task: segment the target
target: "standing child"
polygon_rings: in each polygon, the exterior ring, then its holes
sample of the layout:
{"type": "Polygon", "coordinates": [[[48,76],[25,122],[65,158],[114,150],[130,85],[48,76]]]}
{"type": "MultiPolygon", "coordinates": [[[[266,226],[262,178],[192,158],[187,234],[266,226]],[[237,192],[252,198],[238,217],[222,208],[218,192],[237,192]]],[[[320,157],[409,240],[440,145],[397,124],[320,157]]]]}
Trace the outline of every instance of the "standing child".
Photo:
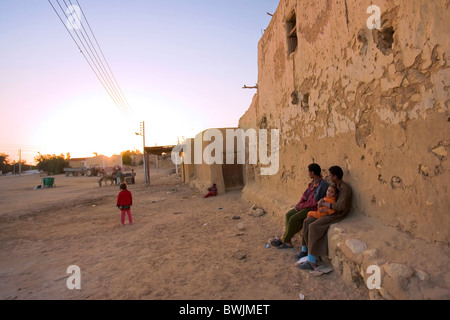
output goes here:
{"type": "Polygon", "coordinates": [[[125,213],[126,215],[127,213],[128,217],[129,224],[132,224],[132,220],[131,211],[130,209],[132,205],[132,196],[131,191],[127,190],[127,186],[125,182],[120,185],[120,191],[117,198],[117,206],[121,211],[121,225],[124,226],[125,218],[125,213]]]}

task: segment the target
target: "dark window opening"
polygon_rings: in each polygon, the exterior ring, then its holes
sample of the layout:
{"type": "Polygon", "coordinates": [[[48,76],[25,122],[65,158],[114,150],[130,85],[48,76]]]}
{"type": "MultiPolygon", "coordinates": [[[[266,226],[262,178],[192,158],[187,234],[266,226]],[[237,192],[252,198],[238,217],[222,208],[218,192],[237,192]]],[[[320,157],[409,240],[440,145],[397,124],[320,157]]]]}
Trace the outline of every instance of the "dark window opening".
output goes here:
{"type": "Polygon", "coordinates": [[[301,103],[302,110],[303,109],[306,113],[309,109],[309,93],[305,93],[302,98],[301,103]]]}
{"type": "Polygon", "coordinates": [[[292,15],[289,19],[286,24],[287,35],[288,53],[289,54],[293,53],[296,49],[298,44],[297,31],[296,15],[294,11],[292,15]]]}
{"type": "Polygon", "coordinates": [[[392,51],[394,40],[394,36],[395,30],[391,27],[387,27],[380,31],[375,29],[373,30],[374,42],[376,43],[377,47],[384,55],[388,55],[392,53],[392,51]]]}

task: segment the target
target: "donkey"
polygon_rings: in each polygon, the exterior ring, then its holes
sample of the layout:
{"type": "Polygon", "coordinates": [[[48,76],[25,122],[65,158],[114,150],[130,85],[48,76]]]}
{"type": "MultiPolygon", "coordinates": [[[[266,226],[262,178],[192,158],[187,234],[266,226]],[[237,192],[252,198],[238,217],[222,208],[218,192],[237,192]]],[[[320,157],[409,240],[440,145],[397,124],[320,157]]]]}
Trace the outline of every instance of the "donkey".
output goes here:
{"type": "Polygon", "coordinates": [[[106,186],[108,180],[109,182],[110,180],[110,185],[111,185],[115,184],[116,180],[116,177],[113,175],[109,175],[105,172],[103,172],[101,177],[98,181],[99,185],[100,188],[102,185],[102,183],[103,181],[106,186]]]}

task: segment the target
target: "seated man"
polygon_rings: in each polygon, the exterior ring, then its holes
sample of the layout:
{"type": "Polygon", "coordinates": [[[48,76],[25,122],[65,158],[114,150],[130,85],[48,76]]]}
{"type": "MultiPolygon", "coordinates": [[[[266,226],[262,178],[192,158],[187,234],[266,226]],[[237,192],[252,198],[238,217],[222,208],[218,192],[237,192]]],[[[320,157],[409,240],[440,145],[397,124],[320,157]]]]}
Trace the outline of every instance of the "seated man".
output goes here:
{"type": "Polygon", "coordinates": [[[293,248],[291,238],[302,229],[303,223],[307,216],[308,212],[317,210],[317,202],[325,196],[328,185],[322,178],[321,173],[321,167],[317,164],[310,164],[308,167],[308,173],[310,178],[312,179],[298,204],[292,209],[286,213],[285,227],[285,231],[281,239],[277,238],[271,241],[272,246],[276,246],[280,249],[293,248]]]}
{"type": "Polygon", "coordinates": [[[319,219],[317,219],[311,216],[306,219],[303,224],[302,250],[300,254],[295,257],[299,259],[305,256],[309,256],[307,261],[298,265],[299,268],[306,270],[314,270],[317,266],[315,257],[328,255],[328,242],[327,233],[329,226],[340,221],[346,217],[351,207],[352,195],[352,191],[350,186],[342,180],[343,176],[343,172],[341,168],[337,166],[329,167],[328,173],[328,177],[332,183],[336,184],[339,194],[336,203],[324,204],[323,198],[318,202],[318,206],[327,206],[332,210],[336,210],[333,214],[324,216],[319,219]]]}

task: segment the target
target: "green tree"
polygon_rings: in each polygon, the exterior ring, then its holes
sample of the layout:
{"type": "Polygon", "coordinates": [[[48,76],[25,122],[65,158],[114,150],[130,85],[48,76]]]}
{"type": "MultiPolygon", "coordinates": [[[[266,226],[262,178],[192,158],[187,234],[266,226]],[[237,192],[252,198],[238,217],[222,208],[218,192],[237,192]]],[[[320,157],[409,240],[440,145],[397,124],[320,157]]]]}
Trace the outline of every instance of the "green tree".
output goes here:
{"type": "Polygon", "coordinates": [[[35,160],[37,164],[37,169],[42,170],[46,172],[50,175],[51,174],[59,174],[64,172],[64,168],[65,168],[69,167],[69,163],[68,158],[65,158],[63,154],[56,156],[55,154],[51,155],[47,154],[48,155],[43,155],[39,153],[38,152],[39,155],[35,157],[35,160]]]}
{"type": "Polygon", "coordinates": [[[11,172],[11,165],[9,162],[9,158],[8,160],[9,155],[7,155],[4,153],[0,153],[0,172],[1,170],[3,174],[6,173],[11,172]]]}
{"type": "Polygon", "coordinates": [[[119,153],[122,155],[122,160],[124,165],[134,166],[136,164],[134,160],[135,156],[138,155],[142,154],[142,153],[136,150],[131,151],[129,150],[119,153]]]}
{"type": "Polygon", "coordinates": [[[24,160],[19,163],[18,161],[11,161],[10,163],[9,157],[10,156],[4,153],[0,153],[0,171],[4,174],[11,172],[15,172],[17,175],[19,172],[19,166],[21,167],[21,171],[23,172],[27,171],[32,167],[34,167],[32,165],[28,164],[24,160]]]}
{"type": "Polygon", "coordinates": [[[128,165],[131,166],[132,164],[132,158],[131,153],[128,149],[127,151],[124,151],[120,153],[122,156],[122,160],[124,165],[128,165]]]}

